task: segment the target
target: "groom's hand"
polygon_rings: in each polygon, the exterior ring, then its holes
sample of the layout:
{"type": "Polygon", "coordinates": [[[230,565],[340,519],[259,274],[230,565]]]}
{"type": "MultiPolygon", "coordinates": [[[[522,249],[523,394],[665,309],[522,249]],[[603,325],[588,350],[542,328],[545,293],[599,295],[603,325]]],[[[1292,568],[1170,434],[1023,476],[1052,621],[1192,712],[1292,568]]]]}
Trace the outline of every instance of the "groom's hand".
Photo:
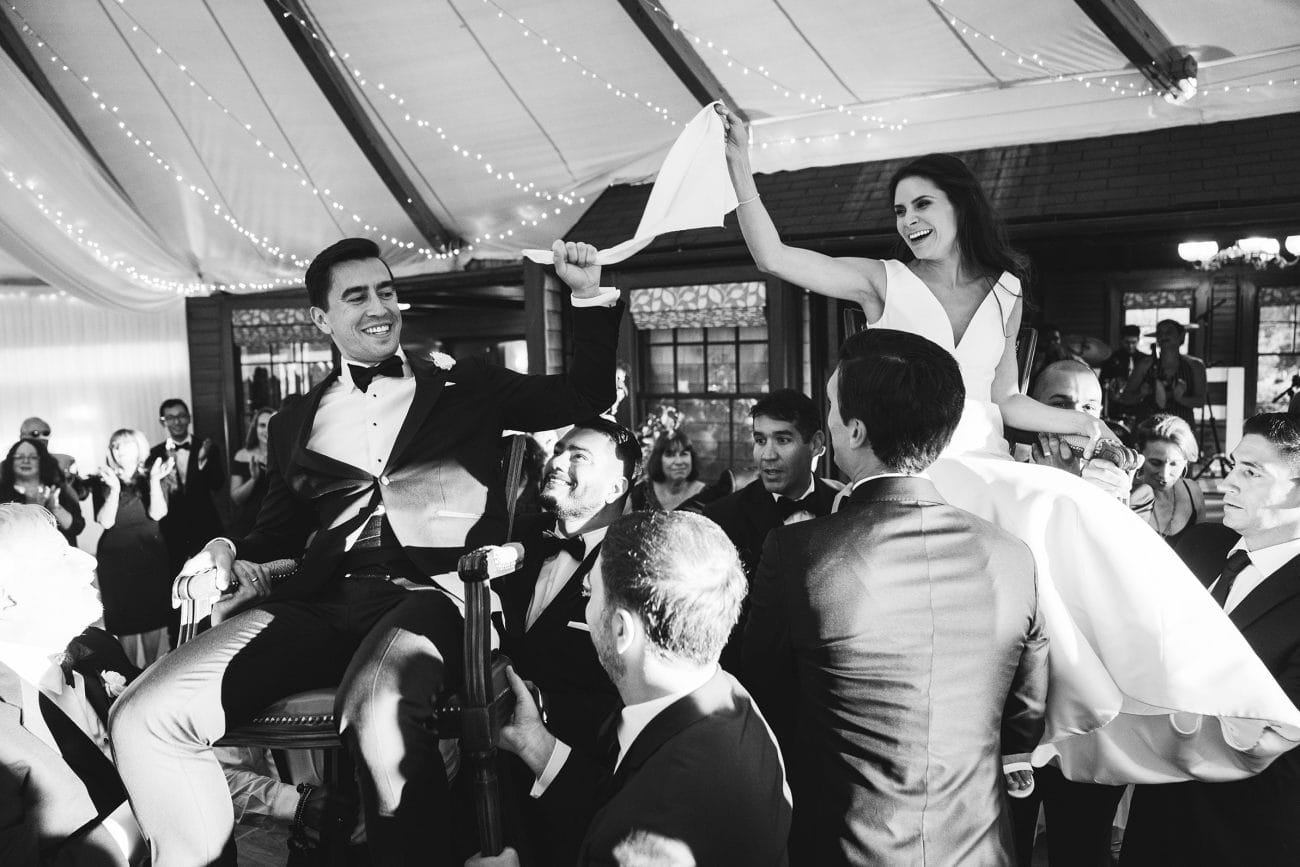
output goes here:
{"type": "Polygon", "coordinates": [[[597,249],[589,244],[556,240],[552,247],[556,272],[560,279],[571,288],[575,298],[591,298],[599,294],[600,286],[601,267],[597,262],[597,249]]]}

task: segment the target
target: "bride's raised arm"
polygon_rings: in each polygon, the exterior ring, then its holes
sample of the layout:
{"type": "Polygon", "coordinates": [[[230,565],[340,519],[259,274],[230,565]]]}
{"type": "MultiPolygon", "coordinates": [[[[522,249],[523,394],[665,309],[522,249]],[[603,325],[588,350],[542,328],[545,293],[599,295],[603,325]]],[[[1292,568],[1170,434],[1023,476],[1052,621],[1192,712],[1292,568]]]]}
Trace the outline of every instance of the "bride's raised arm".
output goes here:
{"type": "Polygon", "coordinates": [[[718,112],[724,116],[727,131],[726,148],[727,165],[739,202],[737,209],[738,221],[748,248],[760,270],[816,293],[857,303],[862,307],[869,321],[877,320],[882,313],[886,277],[884,265],[879,259],[831,257],[814,251],[788,246],[781,239],[758,194],[749,163],[747,134],[742,120],[731,111],[719,107],[718,112]]]}

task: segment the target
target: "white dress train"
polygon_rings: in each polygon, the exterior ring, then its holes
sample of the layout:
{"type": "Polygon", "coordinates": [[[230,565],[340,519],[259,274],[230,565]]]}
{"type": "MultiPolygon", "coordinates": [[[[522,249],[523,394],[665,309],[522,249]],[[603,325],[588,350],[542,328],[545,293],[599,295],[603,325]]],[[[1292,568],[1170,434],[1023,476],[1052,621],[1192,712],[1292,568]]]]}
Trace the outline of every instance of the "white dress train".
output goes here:
{"type": "Polygon", "coordinates": [[[921,334],[953,353],[959,363],[968,395],[963,416],[951,445],[927,472],[948,502],[996,523],[1028,543],[1037,561],[1040,600],[1049,637],[1050,680],[1046,734],[1033,759],[1037,766],[1056,760],[1069,779],[1106,783],[1161,783],[1193,778],[1211,781],[1238,779],[1259,772],[1276,756],[1300,743],[1300,715],[1242,636],[1166,543],[1122,504],[1085,481],[1057,469],[1018,463],[1009,458],[999,410],[991,401],[992,376],[1005,348],[1007,320],[1021,291],[1017,279],[1005,273],[980,306],[958,345],[946,313],[929,288],[902,263],[887,261],[888,283],[883,316],[871,325],[921,334]]]}

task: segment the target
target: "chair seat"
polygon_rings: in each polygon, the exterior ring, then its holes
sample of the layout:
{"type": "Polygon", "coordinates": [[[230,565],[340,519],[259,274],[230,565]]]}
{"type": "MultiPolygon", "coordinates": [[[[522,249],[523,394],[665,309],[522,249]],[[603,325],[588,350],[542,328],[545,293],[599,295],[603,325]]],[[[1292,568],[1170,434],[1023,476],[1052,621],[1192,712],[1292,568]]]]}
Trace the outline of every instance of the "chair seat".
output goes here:
{"type": "Polygon", "coordinates": [[[310,749],[339,747],[340,743],[334,711],[336,690],[331,688],[321,688],[291,695],[270,704],[249,722],[231,729],[217,742],[217,746],[239,746],[278,749],[310,749]]]}

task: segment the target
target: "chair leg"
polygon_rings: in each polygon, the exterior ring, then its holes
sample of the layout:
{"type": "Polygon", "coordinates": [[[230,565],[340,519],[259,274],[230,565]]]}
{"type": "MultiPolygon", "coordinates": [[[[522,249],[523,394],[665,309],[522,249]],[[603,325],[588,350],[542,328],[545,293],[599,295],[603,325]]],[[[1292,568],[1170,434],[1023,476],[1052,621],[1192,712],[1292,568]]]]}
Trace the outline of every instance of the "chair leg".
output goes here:
{"type": "Polygon", "coordinates": [[[348,804],[356,806],[359,802],[354,767],[346,746],[330,750],[326,755],[326,781],[334,794],[322,824],[321,835],[321,844],[325,857],[324,862],[331,867],[346,867],[348,859],[348,849],[356,816],[352,811],[344,811],[341,805],[348,804]]]}

